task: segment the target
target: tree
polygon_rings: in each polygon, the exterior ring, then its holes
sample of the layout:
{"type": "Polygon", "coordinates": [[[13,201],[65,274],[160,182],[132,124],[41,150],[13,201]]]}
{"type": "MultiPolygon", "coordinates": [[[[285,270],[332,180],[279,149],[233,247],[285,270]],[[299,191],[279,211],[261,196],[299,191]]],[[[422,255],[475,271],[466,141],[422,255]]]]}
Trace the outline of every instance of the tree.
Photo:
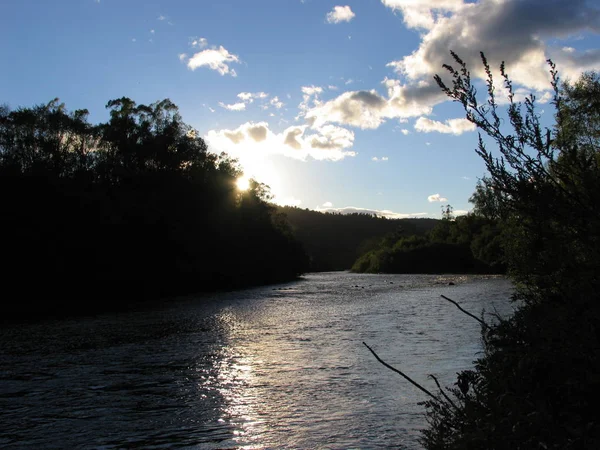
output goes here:
{"type": "Polygon", "coordinates": [[[464,107],[467,118],[480,129],[478,153],[484,160],[488,173],[474,195],[477,210],[485,216],[500,217],[509,237],[503,245],[510,273],[516,284],[517,309],[513,316],[483,328],[484,355],[476,361],[474,369],[460,372],[455,387],[426,403],[430,427],[423,433],[423,444],[429,449],[521,449],[544,448],[565,449],[598,448],[600,444],[600,413],[591,395],[600,388],[600,350],[597,344],[600,319],[600,301],[598,273],[600,269],[600,218],[598,201],[593,200],[600,187],[598,136],[600,132],[600,103],[596,94],[600,91],[600,80],[596,73],[584,74],[575,84],[561,83],[554,65],[549,61],[557,123],[550,129],[542,127],[533,95],[520,102],[516,102],[512,85],[502,63],[499,69],[508,95],[507,120],[501,119],[492,72],[483,54],[482,62],[487,75],[487,101],[480,104],[466,64],[454,53],[457,68],[445,65],[453,80],[450,88],[436,75],[436,80],[445,93],[464,107]],[[496,153],[487,149],[483,134],[495,144],[496,153]]]}

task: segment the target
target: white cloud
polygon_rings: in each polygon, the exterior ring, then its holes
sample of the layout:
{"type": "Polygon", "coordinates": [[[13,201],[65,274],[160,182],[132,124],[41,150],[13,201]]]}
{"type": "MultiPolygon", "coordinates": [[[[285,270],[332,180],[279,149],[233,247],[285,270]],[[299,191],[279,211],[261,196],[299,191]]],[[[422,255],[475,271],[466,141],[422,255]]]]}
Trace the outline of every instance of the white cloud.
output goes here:
{"type": "Polygon", "coordinates": [[[311,101],[313,107],[321,104],[319,99],[319,95],[323,92],[323,87],[314,86],[306,86],[300,87],[303,95],[303,101],[297,106],[300,112],[296,119],[297,121],[302,115],[303,117],[311,107],[311,101]]]}
{"type": "Polygon", "coordinates": [[[407,129],[401,129],[401,133],[405,135],[407,135],[411,132],[407,129]]]}
{"type": "Polygon", "coordinates": [[[373,156],[372,161],[377,162],[382,162],[390,160],[388,159],[390,158],[383,156],[385,157],[377,158],[379,157],[374,157],[373,156]]]}
{"type": "Polygon", "coordinates": [[[163,21],[167,19],[164,15],[160,15],[157,19],[157,20],[162,21],[163,21]]]}
{"type": "Polygon", "coordinates": [[[405,23],[409,28],[420,28],[429,29],[433,27],[437,18],[445,13],[459,11],[464,5],[463,0],[382,0],[383,4],[395,10],[402,12],[405,23]]]}
{"type": "Polygon", "coordinates": [[[301,90],[304,95],[308,95],[310,96],[322,93],[324,88],[316,86],[312,85],[314,86],[305,86],[301,87],[301,90]]]}
{"type": "Polygon", "coordinates": [[[278,97],[276,96],[270,100],[270,104],[276,108],[277,109],[281,109],[284,105],[284,103],[280,101],[278,97]]]}
{"type": "Polygon", "coordinates": [[[473,123],[464,118],[452,119],[446,120],[444,123],[424,117],[419,117],[415,123],[414,128],[420,132],[437,132],[441,133],[459,135],[465,132],[473,131],[477,128],[473,123]]]}
{"type": "Polygon", "coordinates": [[[324,208],[329,208],[333,207],[333,204],[331,202],[327,201],[328,202],[323,203],[323,205],[320,205],[324,208]]]}
{"type": "Polygon", "coordinates": [[[246,109],[246,103],[242,102],[237,103],[233,104],[226,104],[222,102],[219,102],[219,106],[220,106],[225,109],[232,111],[242,111],[246,109]]]}
{"type": "Polygon", "coordinates": [[[354,133],[349,130],[332,125],[326,125],[320,128],[309,131],[306,125],[289,127],[280,133],[275,133],[269,129],[269,125],[265,122],[256,123],[248,122],[233,130],[212,130],[205,136],[211,147],[219,152],[224,151],[236,158],[249,158],[255,155],[267,156],[276,154],[300,160],[308,159],[337,161],[357,154],[350,150],[354,142],[354,133]]]}
{"type": "Polygon", "coordinates": [[[444,202],[448,201],[448,199],[444,197],[443,197],[438,193],[439,194],[435,194],[428,196],[428,200],[430,203],[435,202],[444,202]]]}
{"type": "Polygon", "coordinates": [[[261,91],[261,92],[252,93],[248,92],[242,92],[238,94],[237,95],[238,98],[245,102],[251,103],[256,99],[263,99],[267,98],[270,94],[261,91]]]}
{"type": "Polygon", "coordinates": [[[150,32],[151,34],[155,34],[155,30],[153,29],[151,29],[150,32]]]}
{"type": "Polygon", "coordinates": [[[481,0],[476,3],[463,0],[381,0],[384,4],[402,13],[407,26],[424,30],[419,48],[409,55],[388,65],[414,82],[442,72],[442,63],[453,63],[449,54],[450,49],[455,52],[468,64],[473,77],[485,77],[479,55],[480,50],[485,53],[492,68],[496,69],[502,61],[506,61],[507,72],[514,83],[542,92],[549,88],[549,76],[546,61],[550,56],[557,65],[562,75],[575,78],[583,71],[600,68],[600,50],[574,51],[570,47],[556,46],[548,42],[585,32],[600,33],[600,10],[590,2],[579,0],[568,2],[556,0],[544,2],[540,0],[518,1],[496,0],[481,0]]]}
{"type": "Polygon", "coordinates": [[[364,129],[373,129],[378,127],[388,118],[404,118],[430,114],[434,105],[447,99],[436,84],[432,82],[425,82],[418,85],[402,85],[400,81],[385,78],[383,84],[387,90],[387,96],[383,96],[374,90],[366,91],[348,91],[327,102],[316,102],[309,109],[307,100],[301,105],[305,107],[305,118],[316,127],[331,122],[358,127],[364,129]]]}
{"type": "Polygon", "coordinates": [[[222,46],[218,48],[204,50],[195,54],[188,60],[187,65],[189,69],[194,70],[200,67],[204,67],[204,66],[217,71],[222,75],[228,74],[234,77],[237,75],[234,69],[230,69],[229,64],[234,63],[240,63],[240,58],[236,55],[232,54],[222,46]]]}
{"type": "Polygon", "coordinates": [[[328,23],[336,24],[342,22],[349,22],[355,17],[355,13],[351,10],[350,6],[335,6],[332,11],[327,14],[326,19],[328,23]]]}
{"type": "Polygon", "coordinates": [[[466,210],[453,210],[453,214],[455,217],[467,215],[472,211],[466,210]]]}
{"type": "Polygon", "coordinates": [[[194,48],[200,48],[200,49],[204,48],[208,46],[208,42],[206,38],[191,38],[190,42],[190,46],[194,48]]]}
{"type": "Polygon", "coordinates": [[[182,53],[178,55],[179,60],[183,62],[184,61],[187,59],[187,55],[186,53],[182,53]]]}
{"type": "Polygon", "coordinates": [[[424,212],[414,213],[399,213],[389,210],[381,210],[371,209],[356,207],[348,206],[350,207],[336,208],[327,207],[325,208],[316,208],[317,211],[322,212],[327,212],[345,214],[353,214],[357,213],[362,214],[367,214],[379,217],[384,217],[390,219],[412,218],[425,217],[430,214],[424,212]]]}

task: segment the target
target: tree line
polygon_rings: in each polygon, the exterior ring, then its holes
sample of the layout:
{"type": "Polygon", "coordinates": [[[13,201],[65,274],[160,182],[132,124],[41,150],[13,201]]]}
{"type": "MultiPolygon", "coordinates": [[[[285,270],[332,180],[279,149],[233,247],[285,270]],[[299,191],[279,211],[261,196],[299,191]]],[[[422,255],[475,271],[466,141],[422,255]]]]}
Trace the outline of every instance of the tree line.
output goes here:
{"type": "Polygon", "coordinates": [[[450,206],[448,204],[442,220],[435,220],[435,226],[426,233],[419,235],[404,234],[392,236],[358,258],[352,267],[353,272],[366,273],[449,273],[496,274],[505,272],[505,267],[502,247],[503,237],[501,224],[496,220],[477,213],[456,217],[452,215],[450,206]]]}
{"type": "Polygon", "coordinates": [[[373,249],[396,241],[400,236],[417,235],[423,235],[433,228],[439,220],[426,218],[389,219],[365,213],[344,214],[335,212],[323,212],[286,206],[278,209],[287,216],[294,234],[303,245],[309,257],[311,271],[327,271],[346,270],[350,269],[359,257],[373,249]]]}
{"type": "Polygon", "coordinates": [[[0,203],[2,207],[1,234],[2,309],[4,313],[41,314],[63,311],[93,310],[160,296],[215,289],[231,288],[290,279],[308,270],[308,260],[301,245],[294,237],[285,217],[270,204],[268,187],[253,181],[249,190],[243,192],[236,189],[236,181],[242,174],[237,163],[226,155],[211,153],[205,142],[192,127],[183,122],[176,106],[169,99],[143,106],[126,97],[107,102],[110,118],[104,123],[90,124],[87,110],[68,111],[57,99],[45,104],[12,110],[6,106],[0,107],[0,203]]]}

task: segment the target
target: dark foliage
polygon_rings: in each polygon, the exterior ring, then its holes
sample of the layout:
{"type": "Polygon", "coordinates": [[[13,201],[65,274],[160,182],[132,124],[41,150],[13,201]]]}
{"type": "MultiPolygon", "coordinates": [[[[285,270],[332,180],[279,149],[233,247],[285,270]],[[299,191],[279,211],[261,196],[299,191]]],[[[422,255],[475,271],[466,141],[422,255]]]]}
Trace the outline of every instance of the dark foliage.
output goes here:
{"type": "Polygon", "coordinates": [[[266,187],[256,183],[246,192],[237,191],[235,181],[241,174],[235,163],[225,155],[214,155],[192,128],[182,122],[176,106],[167,100],[148,105],[139,105],[127,98],[109,101],[110,120],[94,126],[87,121],[87,111],[80,110],[70,113],[56,99],[48,104],[11,111],[7,108],[0,109],[0,202],[2,209],[0,228],[3,249],[1,261],[3,313],[45,314],[55,312],[104,309],[160,296],[278,281],[296,276],[307,269],[307,258],[284,219],[269,203],[266,187]]]}
{"type": "Polygon", "coordinates": [[[421,235],[432,229],[438,221],[434,219],[388,219],[367,214],[359,214],[323,213],[315,211],[293,207],[280,207],[280,211],[286,214],[296,236],[304,246],[311,261],[311,271],[321,271],[344,270],[350,269],[358,257],[379,246],[383,243],[395,242],[400,236],[409,235],[421,235]]]}
{"type": "Polygon", "coordinates": [[[600,188],[600,159],[599,155],[600,111],[597,94],[600,90],[600,79],[596,73],[585,74],[574,84],[560,84],[554,65],[550,62],[555,93],[556,123],[553,129],[542,128],[533,95],[521,103],[515,101],[511,83],[502,66],[501,72],[509,97],[506,121],[500,117],[492,74],[484,55],[481,60],[488,75],[488,101],[480,105],[465,64],[454,54],[458,69],[446,66],[453,78],[453,86],[447,87],[437,78],[438,83],[449,96],[463,105],[470,120],[497,145],[499,154],[489,152],[481,135],[478,153],[485,161],[489,174],[477,190],[477,208],[491,211],[500,219],[511,237],[504,247],[510,274],[517,283],[517,310],[513,317],[499,320],[497,324],[483,331],[484,356],[477,360],[474,369],[459,373],[456,387],[450,389],[454,404],[443,398],[426,402],[430,426],[423,434],[423,444],[430,449],[600,449],[600,418],[594,393],[600,386],[599,303],[600,263],[600,208],[595,196],[600,188]]]}
{"type": "Polygon", "coordinates": [[[496,220],[480,215],[471,214],[454,219],[451,214],[451,208],[448,204],[445,211],[445,219],[436,222],[436,226],[427,233],[420,236],[395,236],[395,239],[384,241],[376,248],[362,255],[354,264],[352,270],[357,272],[378,273],[503,273],[504,269],[501,230],[496,220]]]}

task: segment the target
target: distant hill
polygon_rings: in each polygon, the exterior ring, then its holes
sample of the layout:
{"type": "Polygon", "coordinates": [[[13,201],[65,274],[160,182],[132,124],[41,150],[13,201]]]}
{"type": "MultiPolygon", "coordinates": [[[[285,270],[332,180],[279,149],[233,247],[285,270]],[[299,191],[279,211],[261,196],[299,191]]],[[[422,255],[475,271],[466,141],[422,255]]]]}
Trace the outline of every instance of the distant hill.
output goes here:
{"type": "Polygon", "coordinates": [[[279,211],[285,214],[297,238],[303,245],[311,260],[310,271],[322,271],[345,270],[350,269],[359,256],[377,247],[386,238],[395,241],[401,236],[422,235],[434,228],[440,220],[425,218],[397,219],[388,219],[374,216],[364,213],[345,214],[335,213],[325,213],[294,207],[278,207],[279,211]]]}

